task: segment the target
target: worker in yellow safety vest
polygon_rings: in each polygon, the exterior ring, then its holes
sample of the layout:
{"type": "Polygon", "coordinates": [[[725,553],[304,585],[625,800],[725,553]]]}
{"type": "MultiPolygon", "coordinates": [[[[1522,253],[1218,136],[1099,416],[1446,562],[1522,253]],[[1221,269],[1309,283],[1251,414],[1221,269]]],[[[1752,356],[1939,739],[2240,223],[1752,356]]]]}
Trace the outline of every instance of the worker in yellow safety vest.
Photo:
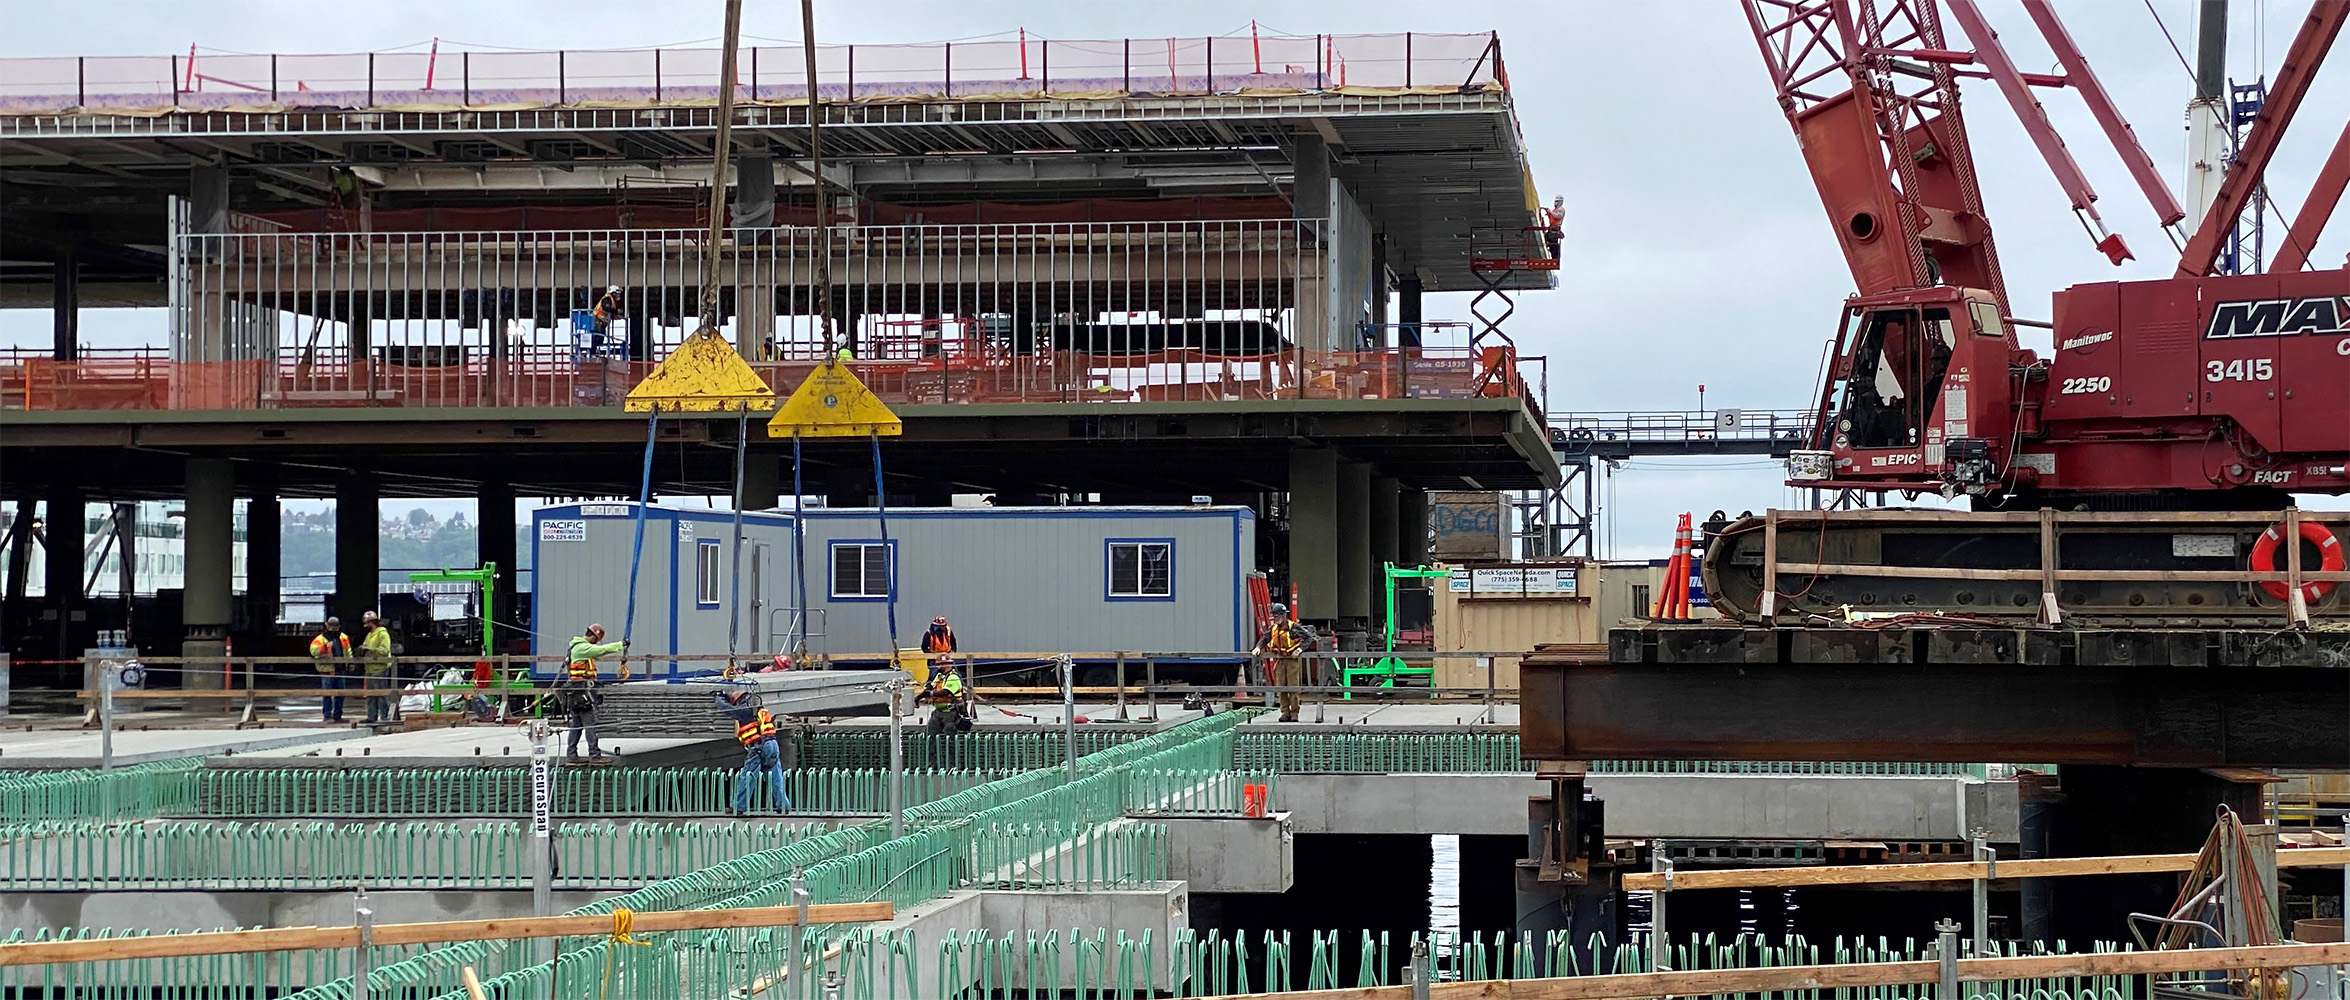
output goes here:
{"type": "Polygon", "coordinates": [[[764,774],[770,787],[771,800],[777,814],[787,813],[792,805],[785,791],[777,724],[769,711],[753,702],[744,688],[736,687],[718,694],[716,699],[718,711],[735,722],[738,742],[744,747],[745,758],[737,779],[730,814],[739,817],[747,815],[754,786],[760,776],[764,774]]]}
{"type": "MultiPolygon", "coordinates": [[[[362,686],[369,689],[398,689],[398,677],[391,636],[387,626],[376,611],[368,610],[363,615],[363,637],[359,651],[363,669],[362,686]]],[[[399,719],[397,695],[371,694],[367,696],[367,723],[390,722],[399,719]]]]}
{"type": "MultiPolygon", "coordinates": [[[[327,692],[340,691],[345,685],[342,673],[345,663],[351,659],[353,648],[350,638],[341,630],[339,618],[329,616],[323,624],[322,631],[309,642],[309,653],[320,676],[320,687],[327,692]]],[[[322,722],[343,722],[344,699],[339,695],[330,693],[322,696],[322,722]]]]}
{"type": "Polygon", "coordinates": [[[922,700],[933,707],[925,725],[926,734],[934,736],[950,731],[967,732],[972,728],[972,723],[966,702],[966,687],[956,671],[950,658],[943,658],[933,667],[923,687],[922,700]]]}
{"type": "Polygon", "coordinates": [[[1258,655],[1266,657],[1273,686],[1281,688],[1277,696],[1281,722],[1297,722],[1302,700],[1302,692],[1295,689],[1304,685],[1303,661],[1298,654],[1309,651],[1315,642],[1311,631],[1291,621],[1288,606],[1274,603],[1270,608],[1270,624],[1264,637],[1253,651],[1258,655]]]}
{"type": "Polygon", "coordinates": [[[596,731],[595,712],[601,697],[596,692],[599,676],[597,660],[626,650],[627,640],[604,642],[605,630],[601,624],[590,624],[581,636],[572,637],[568,651],[565,675],[557,686],[572,721],[566,740],[566,757],[577,761],[580,741],[584,733],[590,758],[603,758],[596,731]]]}

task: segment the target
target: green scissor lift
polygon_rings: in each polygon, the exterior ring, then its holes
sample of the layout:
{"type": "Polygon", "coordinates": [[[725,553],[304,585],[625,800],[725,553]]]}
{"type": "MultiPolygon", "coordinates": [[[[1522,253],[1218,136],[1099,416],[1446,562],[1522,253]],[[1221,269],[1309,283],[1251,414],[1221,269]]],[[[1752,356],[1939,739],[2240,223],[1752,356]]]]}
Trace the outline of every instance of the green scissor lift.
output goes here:
{"type": "Polygon", "coordinates": [[[1432,579],[1449,578],[1449,571],[1425,567],[1404,568],[1386,562],[1383,566],[1385,596],[1384,655],[1366,665],[1346,666],[1341,671],[1342,687],[1353,688],[1357,678],[1376,679],[1370,686],[1393,688],[1398,677],[1426,677],[1433,683],[1434,665],[1421,666],[1408,664],[1396,651],[1398,635],[1397,582],[1403,579],[1432,579]]]}
{"type": "MultiPolygon", "coordinates": [[[[481,658],[494,664],[495,649],[494,582],[498,574],[497,563],[491,562],[472,570],[417,571],[410,574],[410,582],[460,582],[473,584],[479,587],[482,635],[481,658]]],[[[501,715],[514,694],[535,695],[538,687],[527,678],[527,669],[497,671],[493,665],[495,689],[498,693],[501,715]]],[[[473,685],[443,685],[436,683],[433,688],[432,710],[443,711],[444,695],[470,696],[478,689],[473,685]]],[[[543,713],[543,704],[534,700],[533,714],[543,713]]]]}

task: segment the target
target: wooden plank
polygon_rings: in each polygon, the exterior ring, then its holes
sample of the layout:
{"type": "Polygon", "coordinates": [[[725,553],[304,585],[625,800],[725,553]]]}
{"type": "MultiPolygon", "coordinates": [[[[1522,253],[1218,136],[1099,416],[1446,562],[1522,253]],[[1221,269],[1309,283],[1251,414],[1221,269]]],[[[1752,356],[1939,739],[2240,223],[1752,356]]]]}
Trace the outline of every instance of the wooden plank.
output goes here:
{"type": "MultiPolygon", "coordinates": [[[[1675,872],[1672,881],[1672,889],[1739,888],[1820,885],[1858,885],[1969,880],[1988,877],[1991,863],[1970,861],[1925,863],[1803,867],[1675,872]]],[[[2197,856],[2193,854],[2166,854],[1997,861],[1997,877],[2014,878],[2146,873],[2190,870],[2197,856]]],[[[2297,848],[2276,853],[2279,868],[2343,865],[2350,864],[2350,848],[2297,848]]],[[[1665,873],[1639,872],[1622,875],[1622,886],[1626,891],[1664,889],[1665,873]]]]}
{"type": "MultiPolygon", "coordinates": [[[[1431,984],[1430,1000],[1634,1000],[1638,998],[1718,995],[1868,987],[1937,982],[1940,966],[1933,961],[1618,974],[1518,980],[1486,980],[1431,984]]],[[[2273,969],[2350,963],[2350,943],[2330,943],[1958,960],[1957,975],[1961,981],[1976,982],[2047,978],[2136,975],[2247,968],[2273,969]]],[[[1409,985],[1248,995],[1285,1000],[1410,1000],[1414,991],[1409,985]]]]}
{"type": "MultiPolygon", "coordinates": [[[[358,945],[357,927],[297,927],[101,939],[0,944],[0,967],[182,956],[348,948],[358,945]]],[[[606,935],[616,928],[612,915],[540,917],[379,925],[372,931],[375,945],[433,944],[466,941],[606,935]]],[[[797,925],[798,907],[778,907],[646,912],[633,914],[633,931],[642,932],[797,925]]],[[[892,903],[822,904],[808,908],[810,925],[881,921],[895,916],[892,903]]]]}
{"type": "MultiPolygon", "coordinates": [[[[396,688],[295,688],[289,689],[268,688],[264,689],[126,689],[114,693],[115,700],[221,700],[270,699],[315,699],[324,696],[345,697],[390,696],[418,693],[396,688]]],[[[100,697],[97,692],[82,690],[75,693],[77,700],[95,701],[100,697]]],[[[495,683],[481,690],[492,692],[499,690],[495,683]]]]}

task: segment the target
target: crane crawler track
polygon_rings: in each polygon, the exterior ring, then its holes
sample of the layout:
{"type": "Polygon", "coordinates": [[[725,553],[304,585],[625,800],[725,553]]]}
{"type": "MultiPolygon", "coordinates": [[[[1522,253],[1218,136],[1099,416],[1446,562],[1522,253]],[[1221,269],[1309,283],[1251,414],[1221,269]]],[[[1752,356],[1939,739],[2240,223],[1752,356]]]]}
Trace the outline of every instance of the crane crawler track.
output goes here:
{"type": "Polygon", "coordinates": [[[2317,524],[2338,537],[2350,531],[2350,514],[2330,512],[2120,512],[1871,510],[1867,511],[1778,511],[1734,521],[1709,537],[1702,564],[1703,585],[1714,608],[1732,619],[1751,623],[1770,618],[1904,614],[1999,622],[2114,619],[2142,625],[2281,627],[2295,623],[2288,603],[2271,594],[2303,587],[2309,617],[2350,619],[2350,572],[2327,569],[2328,548],[2311,541],[2285,546],[2269,572],[2252,569],[2254,547],[2273,526],[2283,538],[2294,538],[2299,524],[2317,524]],[[1767,611],[1763,595],[1774,588],[1778,596],[1767,611]]]}

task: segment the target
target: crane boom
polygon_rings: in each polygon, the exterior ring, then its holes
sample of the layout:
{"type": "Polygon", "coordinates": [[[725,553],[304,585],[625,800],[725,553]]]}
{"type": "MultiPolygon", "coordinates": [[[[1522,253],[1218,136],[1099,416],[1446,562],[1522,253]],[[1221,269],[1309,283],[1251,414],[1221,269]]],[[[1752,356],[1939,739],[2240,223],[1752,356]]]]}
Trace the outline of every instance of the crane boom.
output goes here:
{"type": "Polygon", "coordinates": [[[1985,289],[2005,308],[2006,293],[1968,142],[1953,65],[1973,58],[1946,48],[1935,0],[1746,0],[1744,7],[1783,109],[1795,132],[1860,294],[1867,295],[1945,285],[1985,289]]]}

